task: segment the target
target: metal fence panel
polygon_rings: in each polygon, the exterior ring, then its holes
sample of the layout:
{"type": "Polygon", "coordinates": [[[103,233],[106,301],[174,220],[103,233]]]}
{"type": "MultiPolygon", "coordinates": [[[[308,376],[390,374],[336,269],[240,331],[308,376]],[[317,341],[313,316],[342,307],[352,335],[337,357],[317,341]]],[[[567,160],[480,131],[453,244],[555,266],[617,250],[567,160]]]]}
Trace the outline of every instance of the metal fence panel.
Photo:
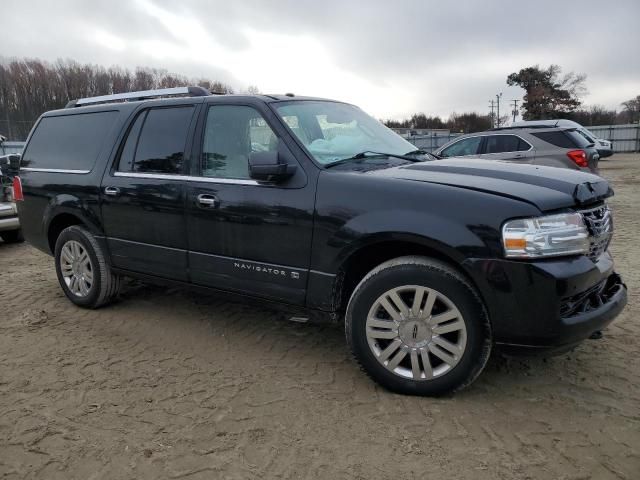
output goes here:
{"type": "MultiPolygon", "coordinates": [[[[593,126],[586,127],[599,138],[612,141],[614,152],[633,152],[640,151],[640,124],[625,124],[623,125],[593,126]]],[[[437,149],[462,134],[456,133],[437,132],[427,135],[409,135],[404,132],[410,129],[393,129],[397,132],[404,134],[400,135],[418,148],[431,152],[437,149]]]]}
{"type": "Polygon", "coordinates": [[[451,133],[443,135],[413,135],[404,138],[418,148],[429,152],[433,152],[453,139],[461,135],[463,135],[458,133],[451,133]]]}
{"type": "Polygon", "coordinates": [[[629,152],[640,151],[640,124],[625,124],[623,125],[595,126],[586,127],[587,129],[593,133],[599,138],[612,141],[614,152],[629,152]]]}

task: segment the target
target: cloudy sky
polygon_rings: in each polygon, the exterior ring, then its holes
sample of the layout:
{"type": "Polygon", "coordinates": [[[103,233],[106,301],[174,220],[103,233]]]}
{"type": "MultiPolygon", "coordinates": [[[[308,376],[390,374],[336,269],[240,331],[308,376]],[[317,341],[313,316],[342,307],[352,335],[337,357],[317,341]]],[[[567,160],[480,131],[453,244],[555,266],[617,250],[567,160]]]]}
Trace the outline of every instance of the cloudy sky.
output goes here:
{"type": "Polygon", "coordinates": [[[487,111],[489,100],[502,91],[503,104],[524,94],[520,89],[506,86],[506,75],[527,66],[558,64],[565,70],[587,74],[588,95],[583,98],[586,105],[599,104],[618,109],[621,102],[640,94],[640,0],[582,1],[420,1],[275,0],[271,1],[144,0],[110,1],[56,0],[2,0],[0,7],[0,57],[35,57],[51,61],[64,58],[110,66],[163,68],[178,74],[221,80],[240,90],[252,84],[268,94],[289,92],[334,98],[354,103],[380,118],[400,118],[416,111],[446,116],[453,111],[487,111]]]}

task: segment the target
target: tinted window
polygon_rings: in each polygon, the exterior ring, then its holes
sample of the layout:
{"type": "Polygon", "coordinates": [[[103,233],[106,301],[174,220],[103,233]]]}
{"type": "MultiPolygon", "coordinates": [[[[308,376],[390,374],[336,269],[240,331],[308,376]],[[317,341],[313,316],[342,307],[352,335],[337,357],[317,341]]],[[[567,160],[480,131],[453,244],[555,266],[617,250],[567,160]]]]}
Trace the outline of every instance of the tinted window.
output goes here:
{"type": "Polygon", "coordinates": [[[193,107],[161,108],[148,110],[138,141],[133,163],[133,172],[147,172],[176,174],[182,172],[186,139],[193,112],[193,107]]]}
{"type": "Polygon", "coordinates": [[[457,142],[446,148],[441,152],[440,156],[445,157],[472,155],[477,153],[482,139],[482,137],[472,137],[470,138],[464,139],[457,142]]]}
{"type": "Polygon", "coordinates": [[[485,153],[497,153],[523,151],[527,150],[531,147],[518,137],[514,135],[496,135],[492,136],[488,136],[486,142],[485,153]]]}
{"type": "Polygon", "coordinates": [[[249,178],[248,159],[251,152],[260,152],[277,151],[277,138],[260,113],[253,108],[245,106],[220,105],[210,107],[207,116],[204,135],[201,165],[201,172],[203,176],[242,179],[249,178]]]}
{"type": "Polygon", "coordinates": [[[589,143],[595,143],[596,140],[594,136],[588,130],[584,129],[577,129],[576,132],[577,132],[583,136],[589,143]]]}
{"type": "Polygon", "coordinates": [[[146,111],[139,114],[129,131],[125,144],[121,153],[118,170],[125,171],[131,171],[138,141],[141,128],[147,113],[146,111]]]}
{"type": "Polygon", "coordinates": [[[581,134],[580,134],[578,130],[572,130],[568,131],[565,131],[565,133],[568,137],[572,139],[573,143],[579,148],[584,148],[589,146],[595,143],[595,141],[581,134]]]}
{"type": "Polygon", "coordinates": [[[532,135],[539,138],[544,141],[561,148],[583,148],[589,144],[585,138],[575,131],[565,131],[557,130],[559,131],[538,132],[532,133],[532,135]]]}
{"type": "Polygon", "coordinates": [[[42,118],[33,134],[23,155],[22,166],[26,167],[80,170],[91,170],[117,117],[117,111],[115,111],[68,115],[42,118]]]}

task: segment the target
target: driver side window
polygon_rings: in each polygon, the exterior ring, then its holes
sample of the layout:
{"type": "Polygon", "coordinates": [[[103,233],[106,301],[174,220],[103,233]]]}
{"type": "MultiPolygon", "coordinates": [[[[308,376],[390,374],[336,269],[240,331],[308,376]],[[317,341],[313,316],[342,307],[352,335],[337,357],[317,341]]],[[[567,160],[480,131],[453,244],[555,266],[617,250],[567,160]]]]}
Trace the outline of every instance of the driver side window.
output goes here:
{"type": "Polygon", "coordinates": [[[242,179],[249,179],[248,159],[251,152],[264,152],[277,151],[277,137],[259,112],[252,107],[233,105],[218,105],[209,107],[204,132],[203,145],[201,161],[201,175],[207,177],[242,179]]]}
{"type": "Polygon", "coordinates": [[[446,148],[441,152],[440,157],[446,157],[461,156],[472,155],[478,153],[482,137],[471,137],[459,141],[446,148]]]}

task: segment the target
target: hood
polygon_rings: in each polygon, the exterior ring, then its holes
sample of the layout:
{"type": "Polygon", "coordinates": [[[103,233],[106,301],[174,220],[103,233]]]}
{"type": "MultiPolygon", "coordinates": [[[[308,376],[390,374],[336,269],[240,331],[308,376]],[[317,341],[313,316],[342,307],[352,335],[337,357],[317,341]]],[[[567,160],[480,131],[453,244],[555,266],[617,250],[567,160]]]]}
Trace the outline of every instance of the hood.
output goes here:
{"type": "Polygon", "coordinates": [[[534,205],[543,211],[589,204],[613,195],[613,191],[606,180],[595,175],[574,170],[561,168],[516,164],[508,162],[464,158],[466,159],[449,159],[423,162],[368,172],[369,175],[384,176],[407,180],[433,183],[481,191],[524,201],[534,205]]]}

